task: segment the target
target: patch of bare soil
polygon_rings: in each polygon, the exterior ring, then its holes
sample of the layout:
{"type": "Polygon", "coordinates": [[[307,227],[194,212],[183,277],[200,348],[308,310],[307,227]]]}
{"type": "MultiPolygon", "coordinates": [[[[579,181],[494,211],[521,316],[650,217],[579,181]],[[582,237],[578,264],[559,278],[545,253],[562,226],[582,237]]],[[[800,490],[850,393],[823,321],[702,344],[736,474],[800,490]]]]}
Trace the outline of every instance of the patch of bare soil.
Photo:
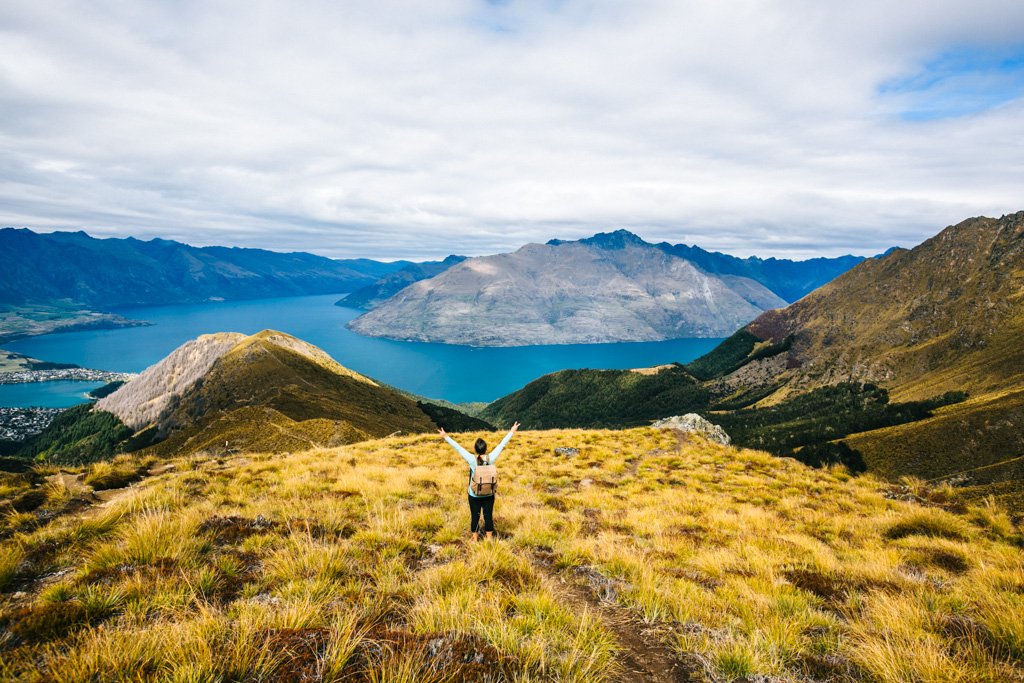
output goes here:
{"type": "MultiPolygon", "coordinates": [[[[414,634],[404,630],[375,627],[363,634],[356,644],[354,650],[340,673],[344,680],[359,683],[377,680],[382,669],[386,671],[389,661],[401,658],[417,662],[417,678],[426,681],[462,681],[468,683],[490,683],[505,679],[512,674],[512,660],[475,636],[453,633],[414,634]]],[[[283,683],[303,683],[321,680],[323,676],[323,662],[330,644],[330,631],[322,628],[280,629],[267,633],[267,646],[281,658],[273,679],[283,683]]]]}
{"type": "Polygon", "coordinates": [[[616,598],[626,585],[622,582],[605,576],[592,567],[576,567],[569,573],[558,572],[554,566],[555,553],[538,549],[534,554],[534,564],[558,582],[566,599],[580,609],[586,608],[599,615],[602,621],[614,635],[620,648],[617,670],[611,680],[617,683],[688,683],[701,680],[694,665],[683,660],[667,643],[673,631],[664,625],[646,623],[633,611],[618,604],[616,598]]]}

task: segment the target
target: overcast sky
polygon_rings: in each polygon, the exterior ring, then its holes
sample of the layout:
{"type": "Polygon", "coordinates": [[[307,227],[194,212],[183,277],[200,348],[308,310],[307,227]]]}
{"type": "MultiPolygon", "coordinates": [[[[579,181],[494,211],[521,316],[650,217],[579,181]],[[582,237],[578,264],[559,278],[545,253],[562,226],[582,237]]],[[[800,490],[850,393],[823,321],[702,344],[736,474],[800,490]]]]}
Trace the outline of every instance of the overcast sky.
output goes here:
{"type": "Polygon", "coordinates": [[[585,1],[487,2],[469,0],[288,2],[3,0],[0,14],[0,224],[43,230],[83,229],[97,236],[165,237],[189,242],[310,251],[334,257],[433,258],[452,253],[475,255],[512,250],[525,243],[627,227],[650,241],[684,242],[741,255],[807,256],[876,253],[891,245],[909,246],[970,215],[996,216],[1024,209],[1024,1],[914,0],[585,1]]]}

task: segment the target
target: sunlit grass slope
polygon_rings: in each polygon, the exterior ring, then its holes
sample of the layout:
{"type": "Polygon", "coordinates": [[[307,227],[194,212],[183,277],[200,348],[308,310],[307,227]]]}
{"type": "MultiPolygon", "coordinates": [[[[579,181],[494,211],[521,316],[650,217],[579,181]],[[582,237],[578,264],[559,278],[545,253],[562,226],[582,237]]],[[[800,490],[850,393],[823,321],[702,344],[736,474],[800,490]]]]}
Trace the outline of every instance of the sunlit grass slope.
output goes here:
{"type": "MultiPolygon", "coordinates": [[[[648,428],[621,431],[577,430],[519,433],[503,457],[496,519],[502,539],[473,544],[467,541],[466,468],[456,454],[431,435],[400,437],[285,455],[244,455],[227,460],[177,459],[176,470],[148,478],[127,496],[79,516],[63,515],[33,531],[14,534],[0,544],[0,679],[79,681],[120,680],[440,681],[445,680],[578,681],[637,680],[618,668],[632,637],[663,647],[691,680],[1008,681],[1024,674],[1024,565],[1020,530],[995,506],[928,505],[885,497],[889,486],[870,476],[851,478],[842,470],[813,470],[788,459],[724,447],[648,428]],[[559,445],[580,449],[575,458],[553,454],[559,445]]],[[[943,500],[948,491],[931,492],[913,486],[898,493],[905,498],[943,500]]]]}

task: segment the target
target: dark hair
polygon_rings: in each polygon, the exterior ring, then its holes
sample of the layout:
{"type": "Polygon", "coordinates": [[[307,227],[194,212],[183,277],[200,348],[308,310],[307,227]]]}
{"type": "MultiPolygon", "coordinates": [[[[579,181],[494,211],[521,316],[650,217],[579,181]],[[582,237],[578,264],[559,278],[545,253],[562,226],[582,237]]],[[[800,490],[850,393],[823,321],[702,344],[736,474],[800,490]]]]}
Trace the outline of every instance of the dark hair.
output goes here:
{"type": "Polygon", "coordinates": [[[477,455],[484,455],[487,450],[487,444],[482,438],[478,438],[474,444],[474,448],[477,455]]]}

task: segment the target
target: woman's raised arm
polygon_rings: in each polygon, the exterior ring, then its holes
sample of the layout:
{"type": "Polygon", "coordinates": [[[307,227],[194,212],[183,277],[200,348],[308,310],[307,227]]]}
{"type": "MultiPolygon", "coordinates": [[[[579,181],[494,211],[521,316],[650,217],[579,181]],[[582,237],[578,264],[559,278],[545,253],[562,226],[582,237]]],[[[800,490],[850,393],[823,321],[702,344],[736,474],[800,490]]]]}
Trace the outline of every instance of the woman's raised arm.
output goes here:
{"type": "Polygon", "coordinates": [[[488,461],[490,464],[494,464],[505,447],[514,434],[515,434],[520,426],[518,422],[515,422],[507,434],[489,456],[488,461]]]}
{"type": "Polygon", "coordinates": [[[439,428],[438,431],[445,441],[455,449],[472,468],[476,463],[476,459],[465,449],[449,436],[447,434],[443,428],[439,428]]]}

